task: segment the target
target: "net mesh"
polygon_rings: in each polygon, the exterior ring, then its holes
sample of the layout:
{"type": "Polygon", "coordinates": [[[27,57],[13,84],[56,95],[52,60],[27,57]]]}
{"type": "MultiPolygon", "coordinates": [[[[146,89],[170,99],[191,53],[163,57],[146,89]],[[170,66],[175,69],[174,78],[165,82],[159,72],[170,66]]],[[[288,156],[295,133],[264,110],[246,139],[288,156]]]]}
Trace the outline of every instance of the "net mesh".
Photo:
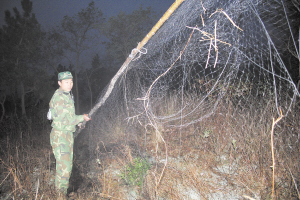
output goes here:
{"type": "MultiPolygon", "coordinates": [[[[231,0],[227,1],[211,0],[185,0],[144,47],[148,53],[137,55],[129,65],[125,73],[119,78],[110,96],[93,117],[93,121],[90,127],[90,147],[92,152],[104,136],[118,132],[118,128],[122,127],[122,132],[129,137],[146,134],[150,127],[159,133],[162,126],[166,129],[170,127],[187,127],[193,125],[217,115],[226,117],[230,116],[235,119],[250,113],[254,123],[258,127],[266,123],[261,119],[279,116],[281,111],[284,116],[289,114],[299,93],[288,71],[291,66],[286,61],[296,59],[288,55],[289,50],[297,52],[291,31],[297,22],[294,17],[297,13],[288,7],[283,0],[231,0]]],[[[241,127],[246,125],[240,122],[241,127]]],[[[145,145],[147,140],[145,136],[145,145]]]]}

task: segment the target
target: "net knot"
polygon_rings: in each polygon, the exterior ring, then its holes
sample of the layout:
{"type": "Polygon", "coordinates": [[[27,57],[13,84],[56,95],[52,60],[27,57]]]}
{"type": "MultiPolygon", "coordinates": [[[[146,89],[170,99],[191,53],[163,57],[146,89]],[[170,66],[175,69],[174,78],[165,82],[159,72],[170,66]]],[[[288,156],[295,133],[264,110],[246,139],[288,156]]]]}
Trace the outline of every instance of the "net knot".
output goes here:
{"type": "Polygon", "coordinates": [[[132,50],[130,55],[128,56],[131,58],[132,58],[136,55],[135,52],[136,51],[138,51],[138,57],[133,60],[133,61],[139,59],[142,54],[147,54],[147,49],[143,47],[140,49],[140,50],[136,48],[135,48],[132,50]]]}

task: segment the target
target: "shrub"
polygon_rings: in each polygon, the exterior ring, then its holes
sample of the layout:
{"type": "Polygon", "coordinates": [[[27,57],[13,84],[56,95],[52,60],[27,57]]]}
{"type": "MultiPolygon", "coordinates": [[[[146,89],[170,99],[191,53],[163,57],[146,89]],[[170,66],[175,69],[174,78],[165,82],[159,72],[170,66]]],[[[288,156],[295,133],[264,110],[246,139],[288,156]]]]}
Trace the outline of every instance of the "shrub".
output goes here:
{"type": "Polygon", "coordinates": [[[138,157],[134,159],[133,162],[126,165],[124,170],[121,174],[121,178],[128,184],[133,186],[137,186],[141,187],[143,185],[143,181],[145,176],[147,173],[147,172],[151,167],[149,162],[145,159],[138,157]]]}

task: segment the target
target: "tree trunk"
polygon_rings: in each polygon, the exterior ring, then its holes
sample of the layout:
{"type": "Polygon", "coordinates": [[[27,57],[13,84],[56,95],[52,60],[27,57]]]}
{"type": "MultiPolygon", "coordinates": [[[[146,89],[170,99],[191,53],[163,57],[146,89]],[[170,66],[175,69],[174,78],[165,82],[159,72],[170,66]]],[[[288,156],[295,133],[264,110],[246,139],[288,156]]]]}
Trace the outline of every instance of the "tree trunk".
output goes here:
{"type": "Polygon", "coordinates": [[[93,95],[90,82],[89,77],[88,80],[88,86],[90,93],[90,109],[92,109],[93,103],[93,95]]]}
{"type": "Polygon", "coordinates": [[[0,103],[2,108],[2,112],[0,120],[0,124],[2,122],[5,114],[5,108],[4,104],[6,100],[6,94],[2,94],[4,95],[3,98],[3,99],[0,103]]]}
{"type": "Polygon", "coordinates": [[[14,116],[17,116],[17,105],[16,101],[17,93],[17,89],[15,86],[15,90],[13,94],[13,98],[14,112],[14,116]]]}
{"type": "Polygon", "coordinates": [[[92,109],[93,101],[93,95],[91,87],[90,78],[87,73],[85,69],[86,76],[87,78],[87,82],[90,93],[90,109],[92,109]]]}
{"type": "Polygon", "coordinates": [[[92,109],[93,103],[93,95],[90,83],[89,85],[90,95],[90,109],[92,109]]]}
{"type": "Polygon", "coordinates": [[[21,104],[22,112],[22,116],[26,116],[25,101],[25,91],[23,82],[21,80],[21,86],[20,84],[21,88],[21,104]]]}
{"type": "Polygon", "coordinates": [[[80,110],[79,97],[78,81],[77,74],[79,62],[79,53],[77,53],[76,61],[75,72],[75,79],[76,95],[76,105],[75,109],[77,112],[76,111],[77,115],[79,110],[80,110]]]}

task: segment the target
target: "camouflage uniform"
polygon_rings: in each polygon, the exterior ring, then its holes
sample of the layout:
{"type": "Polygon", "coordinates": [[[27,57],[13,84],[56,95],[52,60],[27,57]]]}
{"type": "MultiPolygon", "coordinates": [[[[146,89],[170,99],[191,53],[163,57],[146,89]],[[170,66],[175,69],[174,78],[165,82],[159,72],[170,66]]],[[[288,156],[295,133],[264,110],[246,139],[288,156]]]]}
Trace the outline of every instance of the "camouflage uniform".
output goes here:
{"type": "MultiPolygon", "coordinates": [[[[50,141],[56,161],[56,170],[55,185],[57,189],[66,194],[69,186],[69,179],[71,174],[73,162],[73,145],[74,141],[73,137],[73,133],[76,129],[75,128],[76,125],[84,120],[83,115],[75,115],[75,110],[73,98],[69,92],[64,91],[61,89],[57,89],[54,94],[49,104],[52,115],[53,121],[51,125],[53,127],[50,136],[50,141]]],[[[59,80],[62,80],[61,77],[59,76],[59,80]]]]}

